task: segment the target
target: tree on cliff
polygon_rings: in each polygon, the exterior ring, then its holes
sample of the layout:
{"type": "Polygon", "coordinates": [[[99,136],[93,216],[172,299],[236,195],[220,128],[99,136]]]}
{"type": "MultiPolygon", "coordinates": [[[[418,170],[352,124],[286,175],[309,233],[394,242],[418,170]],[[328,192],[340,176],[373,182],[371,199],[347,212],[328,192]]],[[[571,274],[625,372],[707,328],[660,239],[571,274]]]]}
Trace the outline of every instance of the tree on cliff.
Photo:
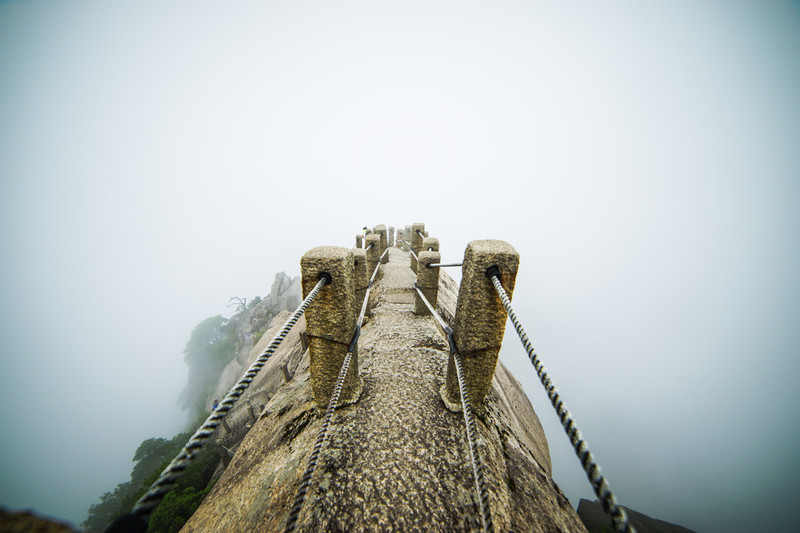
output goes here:
{"type": "Polygon", "coordinates": [[[220,373],[224,368],[235,356],[237,335],[236,320],[225,320],[222,316],[218,315],[204,320],[194,328],[184,350],[185,360],[189,367],[189,373],[187,385],[179,396],[178,402],[181,407],[190,411],[190,418],[194,419],[196,415],[204,410],[204,404],[213,390],[220,373]]]}

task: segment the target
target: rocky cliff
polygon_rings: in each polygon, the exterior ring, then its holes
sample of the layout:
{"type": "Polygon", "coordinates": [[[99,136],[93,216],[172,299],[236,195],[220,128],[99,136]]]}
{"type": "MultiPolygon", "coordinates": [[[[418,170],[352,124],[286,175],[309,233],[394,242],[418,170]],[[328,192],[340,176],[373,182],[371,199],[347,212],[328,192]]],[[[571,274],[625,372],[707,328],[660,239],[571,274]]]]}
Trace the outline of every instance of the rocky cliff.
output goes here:
{"type": "MultiPolygon", "coordinates": [[[[631,523],[636,529],[638,533],[694,533],[693,531],[678,525],[653,518],[628,508],[624,507],[631,523]]],[[[603,533],[607,531],[611,531],[608,518],[599,502],[581,499],[578,506],[577,512],[582,521],[590,533],[603,533]]]]}
{"type": "MultiPolygon", "coordinates": [[[[475,530],[481,528],[462,414],[448,411],[438,393],[444,380],[448,358],[447,343],[429,317],[414,315],[413,275],[407,253],[391,248],[389,263],[381,267],[371,300],[371,318],[364,327],[359,342],[359,371],[365,383],[360,401],[337,410],[298,525],[298,531],[426,530],[475,530]]],[[[232,433],[246,434],[212,490],[182,531],[279,531],[283,528],[321,423],[324,409],[317,406],[312,398],[301,320],[228,419],[232,433]]],[[[572,507],[552,479],[549,452],[541,424],[519,384],[502,365],[498,364],[491,390],[476,419],[492,515],[498,531],[508,530],[586,532],[572,507]]],[[[454,316],[457,286],[443,271],[441,276],[439,306],[446,319],[454,316]]],[[[285,320],[287,313],[276,318],[247,359],[256,358],[285,320]]]]}
{"type": "MultiPolygon", "coordinates": [[[[301,285],[299,276],[292,278],[281,272],[276,274],[269,293],[254,306],[243,310],[237,315],[239,334],[239,341],[236,356],[223,370],[211,396],[206,401],[206,410],[210,411],[214,399],[222,399],[271,341],[274,335],[289,315],[286,311],[294,311],[301,302],[301,285]],[[269,327],[264,331],[265,322],[269,322],[269,327]],[[263,330],[263,336],[258,336],[263,330]]],[[[262,393],[255,401],[263,403],[264,395],[273,392],[279,382],[279,373],[261,372],[257,384],[247,393],[250,398],[254,389],[262,393]],[[269,375],[273,379],[266,379],[269,375]],[[270,382],[264,384],[265,379],[270,382]]],[[[273,358],[271,369],[277,359],[273,358]]],[[[299,326],[295,329],[300,330],[299,326]]]]}

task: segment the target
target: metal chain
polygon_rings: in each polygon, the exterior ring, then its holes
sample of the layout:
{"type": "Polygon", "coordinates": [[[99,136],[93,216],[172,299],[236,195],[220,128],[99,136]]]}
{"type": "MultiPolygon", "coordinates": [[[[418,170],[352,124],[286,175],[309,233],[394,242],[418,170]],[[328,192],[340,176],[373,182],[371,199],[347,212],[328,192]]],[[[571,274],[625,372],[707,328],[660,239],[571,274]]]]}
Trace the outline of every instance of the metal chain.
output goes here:
{"type": "Polygon", "coordinates": [[[413,249],[409,249],[409,250],[411,254],[414,258],[414,259],[418,261],[418,257],[414,251],[413,249]]]}
{"type": "Polygon", "coordinates": [[[330,281],[330,276],[324,274],[319,281],[268,346],[226,396],[216,409],[206,420],[185,445],[181,451],[166,468],[143,496],[135,504],[131,513],[143,517],[149,516],[155,508],[176,483],[197,453],[211,436],[222,421],[275,351],[326,283],[330,281]]]}
{"type": "Polygon", "coordinates": [[[447,337],[450,348],[450,352],[454,360],[459,388],[463,415],[465,423],[468,443],[476,490],[479,500],[479,508],[484,532],[494,532],[494,527],[489,506],[487,490],[483,474],[483,466],[476,444],[477,438],[472,415],[472,408],[465,382],[463,375],[464,374],[461,359],[454,340],[453,331],[444,321],[424,295],[415,282],[414,287],[420,297],[447,337]]]}
{"type": "Polygon", "coordinates": [[[491,280],[504,306],[541,381],[555,409],[593,488],[595,493],[602,503],[604,509],[611,517],[615,530],[620,533],[636,533],[635,529],[629,522],[626,512],[619,505],[600,469],[575,423],[573,417],[560,397],[559,393],[549,377],[526,333],[522,327],[515,313],[499,278],[497,269],[493,268],[485,273],[491,280]]]}

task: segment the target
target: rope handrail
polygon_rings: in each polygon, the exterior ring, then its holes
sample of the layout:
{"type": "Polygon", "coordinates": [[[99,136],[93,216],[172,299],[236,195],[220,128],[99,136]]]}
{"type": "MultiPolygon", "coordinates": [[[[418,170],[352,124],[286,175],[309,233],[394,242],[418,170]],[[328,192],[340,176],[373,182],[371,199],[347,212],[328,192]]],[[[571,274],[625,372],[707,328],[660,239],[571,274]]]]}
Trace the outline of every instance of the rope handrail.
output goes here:
{"type": "MultiPolygon", "coordinates": [[[[381,265],[380,260],[376,266],[369,281],[357,322],[355,331],[342,364],[339,375],[325,413],[321,428],[311,454],[310,458],[294,500],[284,532],[289,533],[294,531],[305,501],[311,481],[316,470],[319,456],[327,435],[328,429],[339,400],[345,377],[349,369],[350,363],[358,341],[363,323],[372,285],[381,265]]],[[[388,246],[381,256],[381,260],[388,252],[388,246]]]]}
{"type": "Polygon", "coordinates": [[[453,335],[453,330],[445,322],[424,295],[415,282],[414,288],[436,321],[448,340],[450,353],[453,357],[459,388],[463,414],[466,430],[476,491],[479,499],[479,507],[482,523],[483,532],[494,532],[494,527],[488,503],[488,493],[483,475],[483,465],[477,448],[474,422],[472,416],[472,409],[465,383],[461,358],[456,346],[453,335]]]}
{"type": "Polygon", "coordinates": [[[613,526],[618,533],[636,533],[635,529],[629,522],[626,512],[618,504],[607,482],[586,443],[576,425],[573,417],[562,400],[558,391],[546,371],[515,313],[499,278],[499,272],[497,267],[492,267],[486,271],[486,275],[492,282],[500,298],[541,381],[582,465],[595,493],[602,503],[604,509],[611,517],[613,526]]]}
{"type": "Polygon", "coordinates": [[[130,514],[146,519],[172,488],[188,466],[225,417],[272,355],[326,283],[330,282],[330,276],[323,274],[316,285],[284,325],[268,346],[240,379],[230,390],[214,412],[205,421],[184,446],[181,451],[166,468],[143,496],[135,504],[130,514]]]}

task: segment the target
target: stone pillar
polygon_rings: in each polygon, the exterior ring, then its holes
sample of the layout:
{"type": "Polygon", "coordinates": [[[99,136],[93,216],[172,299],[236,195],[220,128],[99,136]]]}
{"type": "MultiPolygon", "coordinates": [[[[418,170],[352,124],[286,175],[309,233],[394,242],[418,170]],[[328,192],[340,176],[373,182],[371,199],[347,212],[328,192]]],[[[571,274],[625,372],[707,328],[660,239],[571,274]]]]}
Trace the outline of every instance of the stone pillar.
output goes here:
{"type": "Polygon", "coordinates": [[[380,257],[380,236],[376,234],[369,234],[366,239],[366,263],[368,280],[372,276],[380,257]]]}
{"type": "MultiPolygon", "coordinates": [[[[420,252],[419,258],[416,284],[424,295],[430,304],[436,309],[439,283],[439,268],[428,268],[427,265],[441,262],[439,251],[430,251],[424,250],[420,252]]],[[[415,290],[416,297],[415,308],[415,314],[420,315],[430,315],[430,312],[424,302],[415,290]]]]}
{"type": "Polygon", "coordinates": [[[404,238],[404,231],[405,230],[397,228],[396,239],[396,246],[402,249],[403,244],[402,243],[402,242],[404,238]]]}
{"type": "MultiPolygon", "coordinates": [[[[379,235],[380,239],[380,256],[382,256],[388,245],[388,234],[386,226],[381,224],[375,227],[375,233],[379,235]]],[[[382,258],[381,261],[382,264],[388,263],[388,254],[382,258]]]]}
{"type": "Polygon", "coordinates": [[[408,251],[410,250],[411,236],[411,227],[412,226],[409,225],[405,226],[404,238],[405,237],[406,244],[404,244],[403,251],[409,252],[408,251]]]}
{"type": "MultiPolygon", "coordinates": [[[[326,274],[331,278],[305,312],[306,328],[309,344],[311,384],[315,401],[319,407],[326,408],[333,391],[342,365],[355,331],[357,316],[355,300],[354,265],[351,250],[338,247],[317,247],[308,251],[301,259],[303,298],[307,296],[317,283],[321,275],[326,274]]],[[[357,352],[354,351],[348,373],[345,379],[338,405],[356,402],[364,385],[358,373],[357,352]]]]}
{"type": "MultiPolygon", "coordinates": [[[[510,299],[513,292],[519,263],[519,254],[510,244],[499,240],[477,240],[469,243],[465,251],[462,269],[462,280],[460,285],[454,325],[454,339],[463,363],[466,386],[471,401],[476,407],[482,402],[490,388],[500,348],[502,343],[507,316],[505,309],[491,281],[486,275],[486,270],[495,265],[499,268],[501,281],[510,299]]],[[[460,406],[460,395],[452,354],[449,361],[443,396],[449,407],[460,406]]]]}
{"type": "Polygon", "coordinates": [[[389,226],[388,231],[388,247],[392,247],[394,246],[395,236],[395,229],[393,226],[389,226]]]}
{"type": "MultiPolygon", "coordinates": [[[[414,223],[411,228],[411,249],[418,257],[420,252],[422,251],[422,244],[423,236],[419,235],[424,231],[424,223],[414,223]]],[[[414,272],[417,272],[417,262],[412,254],[411,259],[411,267],[414,272]]]]}
{"type": "Polygon", "coordinates": [[[437,238],[425,237],[422,242],[422,251],[440,251],[439,246],[439,242],[437,238]]]}
{"type": "Polygon", "coordinates": [[[362,248],[362,240],[363,236],[361,234],[357,234],[359,235],[356,235],[356,248],[362,248]]]}
{"type": "Polygon", "coordinates": [[[351,252],[353,258],[355,282],[355,292],[356,312],[359,313],[369,284],[369,274],[367,272],[367,267],[366,252],[362,249],[353,249],[351,252]]]}

